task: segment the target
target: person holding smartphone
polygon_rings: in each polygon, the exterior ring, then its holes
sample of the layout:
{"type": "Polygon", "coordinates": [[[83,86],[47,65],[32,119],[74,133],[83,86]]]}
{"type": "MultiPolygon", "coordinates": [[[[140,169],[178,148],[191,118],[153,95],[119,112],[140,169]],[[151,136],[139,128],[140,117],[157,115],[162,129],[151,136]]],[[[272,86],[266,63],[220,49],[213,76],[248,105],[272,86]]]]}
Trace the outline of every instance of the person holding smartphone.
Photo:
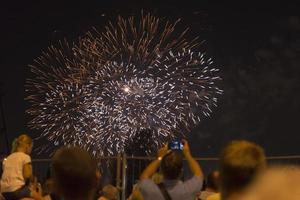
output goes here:
{"type": "Polygon", "coordinates": [[[194,200],[197,195],[201,190],[203,183],[204,178],[202,170],[198,162],[192,157],[188,143],[186,140],[181,140],[182,144],[178,143],[177,141],[169,145],[172,149],[168,148],[168,145],[166,145],[159,150],[158,153],[157,159],[151,162],[145,169],[142,173],[140,177],[139,188],[145,200],[149,199],[162,200],[177,200],[181,199],[190,200],[194,200]],[[187,160],[189,167],[192,172],[194,176],[190,179],[185,181],[180,180],[183,170],[183,156],[187,160]],[[160,167],[164,178],[163,182],[159,184],[155,184],[150,178],[156,171],[160,167]],[[182,148],[182,152],[180,151],[182,148]]]}

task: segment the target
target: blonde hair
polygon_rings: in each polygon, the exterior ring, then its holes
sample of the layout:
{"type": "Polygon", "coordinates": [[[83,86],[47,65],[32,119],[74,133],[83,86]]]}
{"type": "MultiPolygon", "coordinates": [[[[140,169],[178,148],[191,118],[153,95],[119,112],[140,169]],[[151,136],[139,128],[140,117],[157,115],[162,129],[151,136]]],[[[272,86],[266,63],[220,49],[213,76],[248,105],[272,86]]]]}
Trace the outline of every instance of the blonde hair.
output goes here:
{"type": "Polygon", "coordinates": [[[11,153],[12,153],[16,152],[17,147],[16,142],[17,144],[17,138],[15,138],[12,143],[11,153]]]}
{"type": "Polygon", "coordinates": [[[14,140],[13,145],[13,149],[11,150],[15,150],[20,147],[24,147],[28,145],[31,145],[32,143],[32,139],[28,136],[29,135],[23,134],[19,136],[14,140]]]}

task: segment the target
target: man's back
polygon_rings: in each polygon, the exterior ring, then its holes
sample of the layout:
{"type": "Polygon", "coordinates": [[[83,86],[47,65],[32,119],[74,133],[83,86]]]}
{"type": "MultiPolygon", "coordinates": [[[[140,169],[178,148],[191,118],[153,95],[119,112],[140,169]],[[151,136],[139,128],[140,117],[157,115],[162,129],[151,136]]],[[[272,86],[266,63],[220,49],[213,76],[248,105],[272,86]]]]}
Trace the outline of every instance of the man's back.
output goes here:
{"type": "Polygon", "coordinates": [[[166,194],[168,193],[172,200],[194,200],[197,194],[201,192],[204,177],[202,170],[198,162],[191,155],[188,143],[186,140],[182,140],[183,147],[181,152],[173,151],[166,145],[159,150],[157,159],[154,160],[145,168],[140,177],[139,188],[145,200],[149,199],[160,200],[165,200],[163,193],[166,194]],[[183,171],[183,156],[184,156],[187,162],[190,169],[194,176],[190,179],[184,182],[180,181],[180,177],[183,171]],[[159,187],[151,180],[151,176],[157,171],[160,166],[164,178],[163,185],[165,187],[159,187]],[[165,190],[162,189],[165,188],[165,190]]]}
{"type": "MultiPolygon", "coordinates": [[[[202,178],[194,176],[194,177],[188,180],[183,182],[179,180],[165,180],[163,183],[170,196],[172,200],[182,200],[180,199],[189,200],[194,200],[196,196],[199,192],[201,190],[203,181],[202,178]]],[[[145,200],[152,199],[159,200],[163,200],[165,199],[160,189],[159,188],[152,180],[148,179],[145,179],[140,181],[139,186],[141,192],[145,200]]]]}

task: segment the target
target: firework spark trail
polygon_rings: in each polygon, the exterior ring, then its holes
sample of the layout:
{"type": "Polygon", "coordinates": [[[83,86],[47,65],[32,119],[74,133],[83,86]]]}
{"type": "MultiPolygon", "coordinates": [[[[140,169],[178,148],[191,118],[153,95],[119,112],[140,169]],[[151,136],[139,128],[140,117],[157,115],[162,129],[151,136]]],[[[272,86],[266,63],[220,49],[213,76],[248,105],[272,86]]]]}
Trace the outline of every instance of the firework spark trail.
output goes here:
{"type": "Polygon", "coordinates": [[[32,71],[36,77],[27,81],[27,90],[30,94],[27,98],[31,105],[27,112],[33,117],[29,123],[30,127],[41,130],[43,136],[55,144],[72,145],[80,145],[98,155],[112,155],[118,152],[122,152],[126,147],[141,130],[151,130],[153,143],[159,147],[164,141],[190,130],[198,124],[203,116],[209,116],[217,102],[217,96],[223,92],[215,84],[220,78],[211,58],[207,58],[205,53],[197,51],[198,44],[196,38],[190,41],[185,40],[187,29],[176,35],[176,25],[179,20],[174,23],[166,22],[149,14],[142,14],[141,20],[131,17],[127,19],[119,17],[116,25],[110,22],[103,32],[93,31],[80,38],[78,43],[70,45],[66,43],[57,48],[52,47],[38,59],[32,67],[32,71]]]}

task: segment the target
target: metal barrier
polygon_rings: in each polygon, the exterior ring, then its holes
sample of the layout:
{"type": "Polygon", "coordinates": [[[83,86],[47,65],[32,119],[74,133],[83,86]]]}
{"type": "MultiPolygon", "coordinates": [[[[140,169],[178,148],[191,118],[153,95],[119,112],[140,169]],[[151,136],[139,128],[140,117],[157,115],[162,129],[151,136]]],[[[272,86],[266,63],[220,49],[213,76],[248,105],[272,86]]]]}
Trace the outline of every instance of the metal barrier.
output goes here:
{"type": "MultiPolygon", "coordinates": [[[[150,161],[154,159],[153,157],[139,157],[127,156],[125,154],[114,157],[104,157],[98,160],[99,166],[101,167],[103,178],[105,179],[103,185],[110,183],[117,186],[121,192],[120,196],[122,200],[125,200],[132,190],[132,186],[136,183],[143,169],[148,165],[150,161]]],[[[46,178],[47,171],[50,167],[51,161],[50,159],[33,159],[32,162],[35,176],[37,176],[40,182],[44,182],[46,178]]],[[[300,154],[295,156],[272,156],[267,158],[269,165],[280,164],[287,164],[300,165],[300,154]]],[[[218,158],[195,158],[200,164],[205,174],[209,173],[209,172],[218,168],[218,158]]],[[[191,175],[188,170],[184,170],[184,178],[188,178],[191,175]]],[[[186,163],[184,163],[184,169],[188,168],[186,163]]]]}

